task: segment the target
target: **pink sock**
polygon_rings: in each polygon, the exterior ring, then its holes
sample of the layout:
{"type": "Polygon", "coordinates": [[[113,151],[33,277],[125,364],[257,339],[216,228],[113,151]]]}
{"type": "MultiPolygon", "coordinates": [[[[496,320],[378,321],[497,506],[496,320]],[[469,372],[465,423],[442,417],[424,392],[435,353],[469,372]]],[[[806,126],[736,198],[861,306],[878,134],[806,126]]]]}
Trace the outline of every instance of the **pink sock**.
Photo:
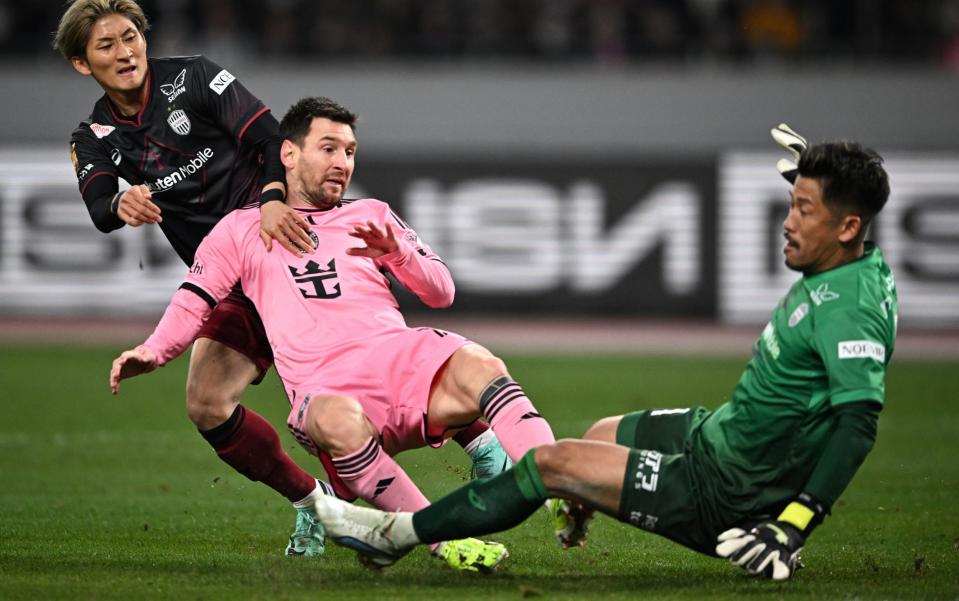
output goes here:
{"type": "Polygon", "coordinates": [[[519,385],[507,376],[502,376],[489,384],[480,396],[480,407],[504,449],[514,463],[520,460],[526,452],[535,447],[556,442],[554,436],[548,423],[536,410],[519,385]]]}
{"type": "MultiPolygon", "coordinates": [[[[339,478],[354,495],[365,500],[376,508],[386,511],[403,511],[414,512],[427,507],[430,503],[400,466],[383,450],[375,439],[371,437],[358,451],[346,456],[332,459],[332,464],[339,478]]],[[[442,543],[435,543],[428,546],[434,551],[442,543]]]]}
{"type": "Polygon", "coordinates": [[[375,439],[371,437],[358,451],[343,457],[333,457],[332,462],[336,472],[352,493],[379,509],[386,511],[403,511],[414,512],[429,505],[429,502],[399,465],[383,450],[375,439]]]}

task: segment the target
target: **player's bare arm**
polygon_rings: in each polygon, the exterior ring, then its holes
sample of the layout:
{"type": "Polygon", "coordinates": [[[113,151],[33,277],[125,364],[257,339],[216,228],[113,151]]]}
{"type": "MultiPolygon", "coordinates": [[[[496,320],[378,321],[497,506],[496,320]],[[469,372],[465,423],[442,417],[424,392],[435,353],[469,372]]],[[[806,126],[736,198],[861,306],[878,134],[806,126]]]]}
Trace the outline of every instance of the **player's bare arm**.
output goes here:
{"type": "Polygon", "coordinates": [[[367,247],[356,247],[347,249],[347,254],[354,256],[361,256],[375,259],[397,251],[399,246],[391,225],[387,222],[382,229],[372,221],[368,221],[366,225],[357,225],[349,232],[350,236],[357,238],[365,243],[367,247]]]}
{"type": "Polygon", "coordinates": [[[152,351],[146,347],[141,345],[133,349],[125,351],[113,362],[110,374],[110,386],[112,394],[118,394],[120,381],[153,371],[158,365],[158,360],[152,351]]]}
{"type": "Polygon", "coordinates": [[[264,195],[274,190],[275,199],[261,204],[260,209],[260,237],[268,251],[272,249],[272,243],[274,239],[290,252],[299,254],[312,253],[314,246],[308,234],[310,227],[307,221],[294,210],[282,201],[285,196],[285,185],[280,182],[275,182],[264,187],[264,195]]]}
{"type": "Polygon", "coordinates": [[[125,223],[132,227],[138,227],[144,224],[162,223],[162,217],[160,208],[152,202],[152,194],[146,185],[138,185],[130,188],[119,197],[115,211],[116,215],[125,223]]]}

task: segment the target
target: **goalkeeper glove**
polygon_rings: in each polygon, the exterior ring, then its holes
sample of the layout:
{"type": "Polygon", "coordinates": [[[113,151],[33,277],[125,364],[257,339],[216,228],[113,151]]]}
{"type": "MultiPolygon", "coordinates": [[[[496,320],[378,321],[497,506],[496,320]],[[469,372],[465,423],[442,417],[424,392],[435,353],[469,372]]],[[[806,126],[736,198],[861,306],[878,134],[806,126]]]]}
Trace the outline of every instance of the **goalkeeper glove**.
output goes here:
{"type": "Polygon", "coordinates": [[[720,534],[717,540],[716,554],[741,567],[751,574],[779,581],[789,579],[801,565],[800,555],[806,538],[822,520],[826,513],[822,505],[810,495],[803,493],[782,512],[777,520],[761,522],[747,531],[741,528],[732,528],[720,534]]]}
{"type": "Polygon", "coordinates": [[[806,139],[794,131],[785,123],[781,123],[770,131],[774,140],[794,157],[794,160],[784,159],[780,159],[777,163],[777,168],[780,173],[790,184],[794,183],[798,173],[798,162],[802,153],[808,146],[806,139]]]}

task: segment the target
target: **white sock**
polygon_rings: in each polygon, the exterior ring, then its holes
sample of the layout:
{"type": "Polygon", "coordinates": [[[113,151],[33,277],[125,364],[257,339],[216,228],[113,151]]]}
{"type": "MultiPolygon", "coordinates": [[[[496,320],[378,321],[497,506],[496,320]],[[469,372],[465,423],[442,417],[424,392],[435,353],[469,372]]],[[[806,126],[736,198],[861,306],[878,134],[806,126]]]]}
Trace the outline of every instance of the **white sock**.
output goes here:
{"type": "Polygon", "coordinates": [[[421,543],[412,524],[413,512],[397,512],[396,517],[390,530],[390,537],[394,543],[399,548],[411,548],[421,543]]]}
{"type": "Polygon", "coordinates": [[[496,436],[492,429],[488,429],[465,446],[464,450],[470,457],[479,449],[489,444],[496,439],[496,436]]]}
{"type": "Polygon", "coordinates": [[[323,495],[335,496],[331,486],[322,480],[317,479],[315,489],[302,499],[293,503],[293,507],[298,510],[302,510],[307,509],[312,510],[318,496],[323,495]]]}

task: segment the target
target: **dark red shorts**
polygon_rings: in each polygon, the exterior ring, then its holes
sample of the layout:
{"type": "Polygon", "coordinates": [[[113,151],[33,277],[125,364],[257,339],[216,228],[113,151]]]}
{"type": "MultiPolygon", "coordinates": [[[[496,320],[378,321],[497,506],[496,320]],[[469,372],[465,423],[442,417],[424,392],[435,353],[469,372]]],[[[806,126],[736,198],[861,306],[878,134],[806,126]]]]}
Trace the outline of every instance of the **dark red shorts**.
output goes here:
{"type": "Polygon", "coordinates": [[[254,380],[254,384],[260,383],[273,362],[273,356],[263,324],[253,304],[238,288],[234,288],[228,296],[218,303],[211,315],[201,328],[197,338],[208,338],[221,343],[251,359],[259,371],[258,377],[254,380]]]}

